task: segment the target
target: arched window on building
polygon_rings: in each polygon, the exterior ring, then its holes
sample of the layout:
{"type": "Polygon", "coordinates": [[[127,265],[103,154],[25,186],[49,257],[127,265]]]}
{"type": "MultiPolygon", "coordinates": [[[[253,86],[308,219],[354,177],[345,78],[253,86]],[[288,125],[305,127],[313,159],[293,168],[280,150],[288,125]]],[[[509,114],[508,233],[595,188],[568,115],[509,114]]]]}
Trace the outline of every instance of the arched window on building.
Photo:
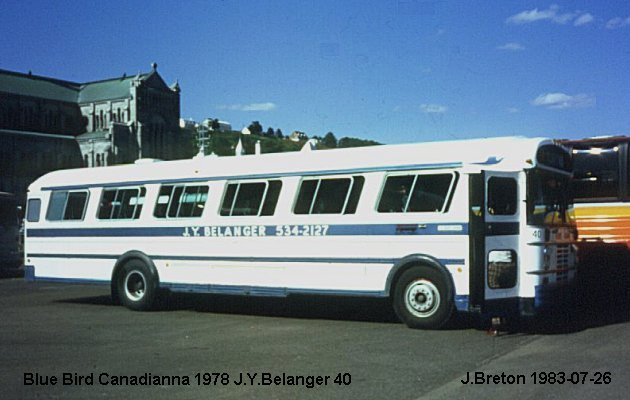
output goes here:
{"type": "Polygon", "coordinates": [[[96,166],[99,167],[101,166],[101,158],[100,154],[96,154],[96,166]]]}

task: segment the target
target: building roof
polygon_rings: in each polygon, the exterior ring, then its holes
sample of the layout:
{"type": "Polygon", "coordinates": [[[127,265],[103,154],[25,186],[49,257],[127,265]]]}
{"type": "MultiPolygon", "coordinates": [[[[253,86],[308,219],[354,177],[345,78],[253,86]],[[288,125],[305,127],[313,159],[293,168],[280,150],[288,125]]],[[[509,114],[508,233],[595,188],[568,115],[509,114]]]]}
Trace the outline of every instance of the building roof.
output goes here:
{"type": "Polygon", "coordinates": [[[0,69],[0,92],[4,92],[14,94],[82,104],[99,101],[127,98],[131,96],[130,90],[133,80],[150,81],[154,85],[161,85],[168,89],[168,87],[161,78],[154,67],[149,73],[139,73],[134,76],[124,75],[118,78],[82,83],[72,82],[30,74],[26,74],[0,69]]]}
{"type": "Polygon", "coordinates": [[[76,102],[78,97],[79,84],[72,82],[34,75],[30,73],[24,74],[0,69],[0,92],[4,92],[26,96],[37,97],[66,102],[76,102]]]}
{"type": "Polygon", "coordinates": [[[152,72],[149,74],[137,74],[139,75],[129,77],[124,75],[122,77],[106,80],[86,83],[82,85],[78,97],[78,103],[89,103],[104,100],[111,100],[131,97],[130,88],[133,80],[145,80],[152,72]]]}

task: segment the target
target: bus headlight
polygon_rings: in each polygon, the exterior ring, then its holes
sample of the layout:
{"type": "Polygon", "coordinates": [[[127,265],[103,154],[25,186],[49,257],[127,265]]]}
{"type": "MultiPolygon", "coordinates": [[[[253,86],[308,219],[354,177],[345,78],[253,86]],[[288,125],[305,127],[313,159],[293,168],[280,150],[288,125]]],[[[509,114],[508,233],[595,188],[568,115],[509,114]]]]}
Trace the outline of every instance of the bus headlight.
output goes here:
{"type": "Polygon", "coordinates": [[[491,289],[513,288],[516,284],[517,274],[517,269],[516,252],[512,250],[491,250],[488,255],[487,273],[488,285],[491,289]]]}

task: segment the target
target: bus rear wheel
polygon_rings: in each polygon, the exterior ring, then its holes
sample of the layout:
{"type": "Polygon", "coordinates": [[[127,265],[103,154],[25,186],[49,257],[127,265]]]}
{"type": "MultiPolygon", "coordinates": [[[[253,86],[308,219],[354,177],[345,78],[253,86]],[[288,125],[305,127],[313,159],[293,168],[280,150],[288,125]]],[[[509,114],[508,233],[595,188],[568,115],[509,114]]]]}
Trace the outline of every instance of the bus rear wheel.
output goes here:
{"type": "Polygon", "coordinates": [[[141,260],[132,259],[126,262],[120,270],[117,276],[117,293],[122,304],[130,309],[138,311],[146,311],[152,309],[156,300],[158,291],[158,280],[153,271],[141,260]]]}
{"type": "Polygon", "coordinates": [[[398,317],[410,328],[421,329],[439,329],[450,320],[454,309],[453,290],[449,282],[441,271],[425,266],[414,266],[403,272],[399,278],[394,289],[393,306],[398,317]]]}

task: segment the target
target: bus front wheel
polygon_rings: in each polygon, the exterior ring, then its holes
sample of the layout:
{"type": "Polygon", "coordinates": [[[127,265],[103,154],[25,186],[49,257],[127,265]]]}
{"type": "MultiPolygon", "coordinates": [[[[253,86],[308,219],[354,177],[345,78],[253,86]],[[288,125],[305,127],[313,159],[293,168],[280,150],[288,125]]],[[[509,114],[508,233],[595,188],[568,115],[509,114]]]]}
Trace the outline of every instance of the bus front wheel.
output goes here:
{"type": "Polygon", "coordinates": [[[152,309],[158,293],[158,280],[154,273],[143,261],[135,259],[131,259],[124,264],[117,275],[117,293],[122,304],[130,309],[138,311],[146,311],[152,309]]]}
{"type": "Polygon", "coordinates": [[[394,290],[393,307],[398,316],[409,328],[424,329],[439,329],[451,318],[454,309],[453,292],[452,286],[441,271],[425,266],[414,266],[403,272],[398,280],[394,290]]]}

